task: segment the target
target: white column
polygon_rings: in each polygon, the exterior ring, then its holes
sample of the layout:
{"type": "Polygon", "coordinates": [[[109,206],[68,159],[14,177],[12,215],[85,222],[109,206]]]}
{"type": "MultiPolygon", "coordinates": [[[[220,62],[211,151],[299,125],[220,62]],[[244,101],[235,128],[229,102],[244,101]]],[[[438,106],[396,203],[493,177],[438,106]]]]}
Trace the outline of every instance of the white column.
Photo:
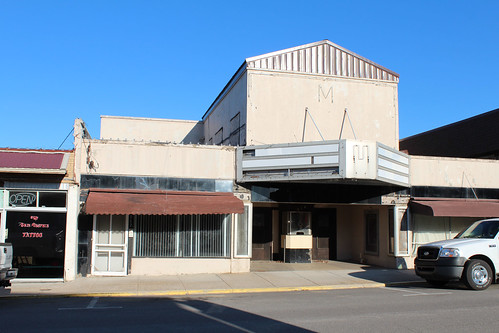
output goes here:
{"type": "Polygon", "coordinates": [[[70,185],[67,194],[67,205],[66,224],[65,247],[64,270],[64,281],[70,281],[76,278],[77,267],[78,237],[78,229],[77,227],[79,211],[79,190],[77,185],[70,185]]]}

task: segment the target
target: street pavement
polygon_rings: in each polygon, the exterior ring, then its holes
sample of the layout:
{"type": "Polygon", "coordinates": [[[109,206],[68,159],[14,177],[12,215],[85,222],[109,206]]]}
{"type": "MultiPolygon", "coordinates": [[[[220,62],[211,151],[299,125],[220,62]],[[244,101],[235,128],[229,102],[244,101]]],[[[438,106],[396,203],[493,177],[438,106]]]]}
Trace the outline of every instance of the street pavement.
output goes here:
{"type": "Polygon", "coordinates": [[[270,262],[256,261],[251,263],[251,272],[245,273],[174,275],[150,276],[137,276],[131,275],[120,277],[80,277],[73,281],[64,282],[42,281],[23,279],[13,280],[11,288],[0,289],[0,297],[51,297],[56,296],[107,297],[144,297],[248,293],[327,290],[342,289],[373,288],[424,281],[415,275],[414,270],[403,270],[389,269],[365,265],[333,261],[303,264],[289,264],[270,262]]]}

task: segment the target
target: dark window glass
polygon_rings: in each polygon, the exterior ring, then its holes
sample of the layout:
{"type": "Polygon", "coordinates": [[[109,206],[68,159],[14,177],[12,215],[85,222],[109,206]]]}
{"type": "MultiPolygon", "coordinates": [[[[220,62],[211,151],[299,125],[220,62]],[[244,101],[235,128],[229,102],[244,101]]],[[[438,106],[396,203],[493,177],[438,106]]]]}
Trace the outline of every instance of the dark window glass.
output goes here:
{"type": "Polygon", "coordinates": [[[13,266],[19,269],[18,278],[62,278],[64,271],[65,229],[66,223],[66,213],[19,212],[8,212],[6,225],[7,237],[6,241],[13,244],[13,266]]]}
{"type": "Polygon", "coordinates": [[[390,254],[394,254],[394,231],[395,227],[394,220],[394,209],[389,209],[388,212],[388,220],[389,224],[388,228],[389,244],[389,252],[390,254]]]}
{"type": "Polygon", "coordinates": [[[10,191],[9,194],[9,206],[12,207],[36,207],[37,192],[19,191],[10,191]]]}
{"type": "Polygon", "coordinates": [[[39,207],[66,207],[66,193],[64,192],[39,192],[39,207]]]}
{"type": "Polygon", "coordinates": [[[367,253],[376,254],[378,253],[378,218],[376,213],[367,213],[365,216],[365,237],[366,235],[365,242],[365,250],[367,253]]]}

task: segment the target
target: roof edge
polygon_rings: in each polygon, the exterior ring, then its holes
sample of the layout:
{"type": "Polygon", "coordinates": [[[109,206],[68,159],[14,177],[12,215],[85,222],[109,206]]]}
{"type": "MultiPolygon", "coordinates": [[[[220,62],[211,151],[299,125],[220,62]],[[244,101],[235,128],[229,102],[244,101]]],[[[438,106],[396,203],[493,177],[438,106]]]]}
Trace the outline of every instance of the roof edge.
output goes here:
{"type": "Polygon", "coordinates": [[[327,39],[319,41],[289,48],[260,55],[248,58],[244,61],[248,62],[262,59],[274,56],[285,53],[297,51],[298,50],[307,48],[324,44],[327,44],[331,46],[339,49],[355,57],[381,69],[388,72],[396,77],[400,78],[399,74],[360,55],[349,50],[339,45],[334,43],[327,39]]]}
{"type": "Polygon", "coordinates": [[[447,128],[466,123],[466,122],[475,120],[489,115],[492,113],[499,112],[499,108],[492,110],[467,118],[448,124],[435,128],[419,133],[400,139],[399,142],[404,142],[402,141],[408,140],[439,131],[447,128]]]}

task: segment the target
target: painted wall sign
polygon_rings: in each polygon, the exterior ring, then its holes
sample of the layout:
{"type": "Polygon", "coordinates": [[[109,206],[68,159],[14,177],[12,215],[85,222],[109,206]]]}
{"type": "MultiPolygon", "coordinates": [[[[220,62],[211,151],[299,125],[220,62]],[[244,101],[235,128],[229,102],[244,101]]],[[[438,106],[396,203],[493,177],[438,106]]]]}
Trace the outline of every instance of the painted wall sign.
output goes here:
{"type": "Polygon", "coordinates": [[[319,102],[326,101],[330,101],[330,103],[333,103],[333,88],[332,86],[328,88],[326,87],[322,87],[322,85],[319,85],[318,90],[318,100],[319,102]]]}
{"type": "Polygon", "coordinates": [[[31,207],[36,206],[36,200],[37,196],[36,193],[28,192],[10,192],[9,199],[9,204],[10,206],[21,207],[31,207]]]}

